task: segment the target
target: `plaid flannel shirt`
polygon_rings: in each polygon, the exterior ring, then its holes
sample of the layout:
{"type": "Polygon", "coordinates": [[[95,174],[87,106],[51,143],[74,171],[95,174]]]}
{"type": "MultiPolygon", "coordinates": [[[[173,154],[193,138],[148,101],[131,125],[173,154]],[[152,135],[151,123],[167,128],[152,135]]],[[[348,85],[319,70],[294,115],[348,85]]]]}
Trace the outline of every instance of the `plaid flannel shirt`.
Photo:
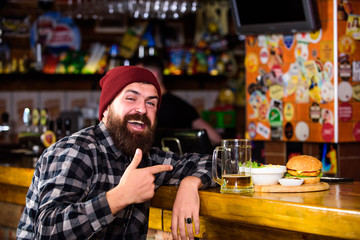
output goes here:
{"type": "MultiPolygon", "coordinates": [[[[105,193],[116,186],[119,182],[125,170],[130,163],[131,158],[124,155],[115,147],[104,125],[101,121],[97,126],[89,127],[59,141],[45,150],[37,163],[32,181],[26,197],[26,205],[18,225],[17,234],[18,239],[146,239],[149,213],[149,201],[139,204],[133,204],[128,206],[113,217],[108,204],[105,193]]],[[[217,185],[211,179],[211,155],[200,155],[195,153],[179,156],[171,152],[164,152],[157,148],[152,148],[149,154],[143,158],[138,168],[163,164],[170,164],[174,166],[172,171],[155,174],[155,181],[156,189],[162,185],[178,185],[185,176],[195,176],[200,178],[204,188],[217,185]]]]}

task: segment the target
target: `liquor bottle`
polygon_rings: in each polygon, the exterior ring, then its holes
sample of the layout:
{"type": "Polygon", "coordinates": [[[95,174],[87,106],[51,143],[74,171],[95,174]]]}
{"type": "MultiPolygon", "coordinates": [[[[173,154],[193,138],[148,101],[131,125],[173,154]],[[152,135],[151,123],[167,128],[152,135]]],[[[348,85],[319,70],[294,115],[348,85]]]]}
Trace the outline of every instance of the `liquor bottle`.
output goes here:
{"type": "Polygon", "coordinates": [[[8,45],[3,41],[2,37],[3,33],[2,26],[2,20],[0,17],[0,74],[3,73],[7,73],[8,71],[6,70],[8,66],[10,58],[10,49],[8,45]]]}
{"type": "Polygon", "coordinates": [[[39,40],[36,44],[35,49],[35,60],[34,69],[39,72],[42,71],[44,63],[43,64],[42,52],[42,48],[43,48],[41,43],[39,40]]]}
{"type": "Polygon", "coordinates": [[[106,70],[110,70],[115,67],[120,66],[119,51],[118,46],[115,44],[114,44],[110,47],[109,52],[109,56],[108,69],[106,70]]]}

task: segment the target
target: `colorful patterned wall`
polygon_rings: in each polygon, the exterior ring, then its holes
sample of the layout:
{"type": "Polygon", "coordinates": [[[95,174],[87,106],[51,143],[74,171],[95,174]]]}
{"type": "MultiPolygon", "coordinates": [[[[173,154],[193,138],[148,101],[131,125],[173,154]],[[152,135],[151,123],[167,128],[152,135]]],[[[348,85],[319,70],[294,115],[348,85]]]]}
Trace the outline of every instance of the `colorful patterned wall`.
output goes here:
{"type": "Polygon", "coordinates": [[[328,0],[317,0],[321,24],[321,29],[311,33],[300,33],[293,35],[263,35],[246,37],[246,56],[245,60],[247,96],[247,134],[254,140],[273,140],[315,142],[345,142],[360,141],[360,25],[355,22],[360,19],[360,0],[339,0],[335,3],[328,0]],[[334,12],[337,18],[337,30],[334,24],[334,12]],[[334,39],[334,32],[338,30],[337,39],[334,39]],[[334,60],[334,53],[339,58],[334,60]]]}

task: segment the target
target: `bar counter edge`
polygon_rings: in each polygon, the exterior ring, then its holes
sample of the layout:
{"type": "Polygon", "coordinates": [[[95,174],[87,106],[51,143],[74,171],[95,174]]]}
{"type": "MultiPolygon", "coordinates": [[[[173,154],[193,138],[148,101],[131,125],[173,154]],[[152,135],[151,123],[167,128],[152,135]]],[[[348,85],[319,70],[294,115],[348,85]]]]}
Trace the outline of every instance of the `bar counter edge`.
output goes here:
{"type": "MultiPolygon", "coordinates": [[[[199,190],[200,200],[200,233],[196,236],[203,239],[248,239],[360,239],[360,182],[330,184],[330,190],[316,192],[298,193],[265,193],[257,192],[245,195],[231,194],[221,194],[218,188],[199,190]]],[[[0,166],[0,203],[25,205],[25,197],[32,178],[34,169],[0,166]]],[[[149,228],[171,232],[171,212],[177,191],[177,186],[163,186],[157,190],[154,197],[151,201],[149,228]]]]}

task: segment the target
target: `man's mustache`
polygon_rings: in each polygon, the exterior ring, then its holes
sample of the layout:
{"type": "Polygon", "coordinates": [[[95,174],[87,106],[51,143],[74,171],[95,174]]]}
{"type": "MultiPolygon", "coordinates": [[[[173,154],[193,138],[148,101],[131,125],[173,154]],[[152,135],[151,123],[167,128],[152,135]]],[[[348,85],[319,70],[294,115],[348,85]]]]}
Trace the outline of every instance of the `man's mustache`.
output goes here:
{"type": "Polygon", "coordinates": [[[142,121],[147,127],[151,127],[151,122],[149,118],[145,115],[135,114],[128,114],[124,116],[124,121],[128,122],[130,120],[135,120],[142,121]]]}

